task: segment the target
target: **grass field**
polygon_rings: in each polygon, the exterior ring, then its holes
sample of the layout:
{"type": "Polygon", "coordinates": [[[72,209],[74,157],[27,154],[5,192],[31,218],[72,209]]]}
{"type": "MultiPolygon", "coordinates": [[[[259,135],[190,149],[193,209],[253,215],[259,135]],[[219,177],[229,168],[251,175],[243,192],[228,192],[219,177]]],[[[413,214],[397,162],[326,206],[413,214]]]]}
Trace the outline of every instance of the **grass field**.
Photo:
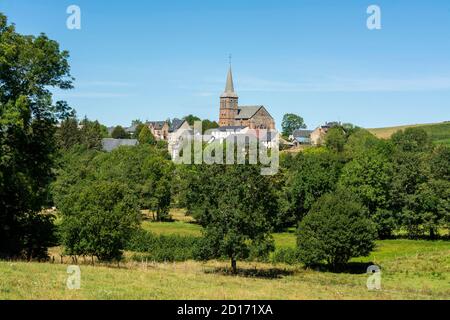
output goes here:
{"type": "Polygon", "coordinates": [[[207,263],[187,262],[172,264],[148,264],[126,263],[119,266],[95,266],[81,265],[81,290],[70,290],[66,288],[66,265],[46,263],[0,262],[0,299],[450,299],[450,251],[448,242],[436,242],[400,240],[378,241],[378,248],[369,258],[353,259],[352,272],[344,273],[334,273],[305,270],[299,266],[276,265],[256,263],[239,263],[241,275],[233,276],[225,274],[222,269],[229,265],[225,262],[212,261],[207,263]],[[377,262],[382,268],[382,291],[367,291],[365,270],[368,262],[377,262]]]}
{"type": "Polygon", "coordinates": [[[433,142],[437,143],[450,145],[450,122],[442,122],[444,123],[428,124],[420,124],[391,127],[381,128],[367,129],[375,135],[380,138],[387,139],[391,137],[394,133],[400,130],[403,130],[410,127],[419,127],[425,130],[430,136],[433,142]]]}
{"type": "MultiPolygon", "coordinates": [[[[356,258],[351,261],[347,272],[335,273],[313,270],[306,270],[299,265],[293,266],[278,264],[242,262],[237,264],[240,269],[238,277],[228,274],[228,262],[212,261],[205,263],[191,261],[180,263],[147,263],[125,262],[118,265],[88,265],[89,261],[78,261],[81,265],[81,290],[70,290],[66,288],[67,272],[67,264],[47,263],[0,262],[0,299],[207,299],[407,299],[450,299],[450,242],[444,241],[383,240],[377,242],[377,247],[370,257],[356,258]],[[364,271],[370,264],[378,264],[382,269],[382,291],[368,291],[366,287],[367,276],[364,271]]],[[[200,227],[184,219],[171,223],[162,223],[144,222],[144,228],[160,234],[173,234],[200,235],[200,227]]],[[[287,232],[274,235],[277,248],[295,247],[295,236],[292,229],[287,232]]]]}

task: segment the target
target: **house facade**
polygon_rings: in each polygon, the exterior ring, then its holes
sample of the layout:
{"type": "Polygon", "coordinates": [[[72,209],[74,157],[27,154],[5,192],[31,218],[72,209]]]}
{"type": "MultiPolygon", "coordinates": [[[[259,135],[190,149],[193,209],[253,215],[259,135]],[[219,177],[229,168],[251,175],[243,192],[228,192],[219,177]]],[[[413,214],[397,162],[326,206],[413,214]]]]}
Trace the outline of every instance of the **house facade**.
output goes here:
{"type": "Polygon", "coordinates": [[[169,124],[167,121],[152,121],[147,123],[147,125],[149,128],[151,132],[157,141],[167,141],[169,138],[169,133],[170,129],[169,124]]]}

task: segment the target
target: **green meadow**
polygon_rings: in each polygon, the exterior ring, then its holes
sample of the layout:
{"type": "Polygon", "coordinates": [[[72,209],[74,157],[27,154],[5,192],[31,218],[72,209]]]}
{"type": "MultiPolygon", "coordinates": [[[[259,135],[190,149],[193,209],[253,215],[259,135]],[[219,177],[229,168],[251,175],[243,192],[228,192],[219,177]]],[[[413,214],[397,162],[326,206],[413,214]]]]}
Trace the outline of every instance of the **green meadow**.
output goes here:
{"type": "Polygon", "coordinates": [[[403,129],[414,127],[418,127],[425,130],[429,135],[432,141],[437,144],[443,144],[450,145],[450,121],[440,123],[432,124],[425,124],[409,125],[393,127],[377,128],[371,129],[367,129],[373,134],[380,138],[386,139],[390,138],[392,134],[400,130],[405,130],[403,129]]]}
{"type": "MultiPolygon", "coordinates": [[[[436,241],[395,239],[378,241],[375,251],[368,257],[352,259],[347,269],[338,273],[321,270],[306,269],[299,265],[293,265],[253,262],[238,262],[239,271],[238,275],[231,275],[228,271],[228,261],[210,261],[205,263],[192,261],[172,263],[137,262],[127,258],[132,254],[127,251],[125,260],[119,264],[90,264],[90,259],[77,261],[81,269],[81,288],[77,290],[69,290],[66,286],[67,276],[67,266],[73,263],[66,258],[62,264],[58,257],[60,248],[53,248],[50,252],[56,257],[54,263],[32,263],[9,261],[0,261],[0,299],[211,299],[248,299],[252,300],[267,299],[450,299],[450,243],[446,241],[436,241]],[[366,286],[367,277],[366,270],[370,264],[377,264],[382,270],[382,289],[378,291],[369,291],[366,286]]],[[[199,226],[188,221],[177,221],[170,223],[159,223],[147,221],[143,223],[145,229],[160,234],[201,235],[201,230],[199,226]]],[[[296,240],[293,230],[284,233],[274,234],[277,249],[295,247],[296,240]]]]}

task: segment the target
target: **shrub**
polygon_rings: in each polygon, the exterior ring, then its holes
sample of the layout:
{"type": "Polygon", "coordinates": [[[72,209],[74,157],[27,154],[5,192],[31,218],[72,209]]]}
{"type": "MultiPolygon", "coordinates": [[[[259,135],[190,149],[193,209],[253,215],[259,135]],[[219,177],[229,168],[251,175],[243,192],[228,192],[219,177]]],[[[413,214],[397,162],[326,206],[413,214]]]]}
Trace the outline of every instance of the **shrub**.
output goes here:
{"type": "Polygon", "coordinates": [[[133,254],[132,259],[139,261],[146,259],[150,261],[161,262],[169,261],[168,262],[192,260],[194,258],[194,252],[201,238],[192,236],[166,235],[161,235],[157,236],[150,232],[140,229],[138,231],[134,232],[127,244],[126,249],[130,251],[138,252],[140,254],[133,254]]]}
{"type": "Polygon", "coordinates": [[[126,186],[115,182],[97,182],[99,183],[76,184],[68,189],[67,195],[58,207],[62,214],[63,219],[60,228],[61,241],[65,248],[65,252],[70,255],[88,255],[95,256],[104,261],[116,260],[121,258],[123,249],[130,235],[138,227],[140,220],[140,212],[137,205],[137,198],[130,192],[126,186]]]}
{"type": "Polygon", "coordinates": [[[361,203],[357,201],[353,194],[346,191],[341,190],[333,194],[327,194],[320,198],[313,206],[311,210],[300,224],[297,233],[297,241],[299,252],[299,260],[307,266],[316,265],[326,261],[330,267],[334,269],[348,262],[351,257],[368,256],[375,246],[374,241],[376,238],[376,226],[368,217],[367,209],[361,203]]]}
{"type": "Polygon", "coordinates": [[[275,263],[283,263],[292,265],[297,263],[299,259],[298,249],[294,248],[280,248],[282,249],[277,249],[275,250],[270,258],[270,262],[275,263]]]}

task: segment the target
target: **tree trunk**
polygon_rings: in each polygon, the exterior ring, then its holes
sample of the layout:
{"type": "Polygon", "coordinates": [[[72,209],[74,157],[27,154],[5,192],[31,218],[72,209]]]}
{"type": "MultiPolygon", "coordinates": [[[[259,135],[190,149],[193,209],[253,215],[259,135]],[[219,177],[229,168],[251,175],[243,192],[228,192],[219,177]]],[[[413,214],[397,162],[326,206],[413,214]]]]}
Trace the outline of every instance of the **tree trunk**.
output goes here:
{"type": "Polygon", "coordinates": [[[231,259],[231,265],[233,274],[236,274],[237,272],[237,263],[235,259],[231,259]]]}
{"type": "Polygon", "coordinates": [[[432,226],[430,229],[430,239],[434,240],[436,239],[436,235],[435,230],[432,226]]]}

